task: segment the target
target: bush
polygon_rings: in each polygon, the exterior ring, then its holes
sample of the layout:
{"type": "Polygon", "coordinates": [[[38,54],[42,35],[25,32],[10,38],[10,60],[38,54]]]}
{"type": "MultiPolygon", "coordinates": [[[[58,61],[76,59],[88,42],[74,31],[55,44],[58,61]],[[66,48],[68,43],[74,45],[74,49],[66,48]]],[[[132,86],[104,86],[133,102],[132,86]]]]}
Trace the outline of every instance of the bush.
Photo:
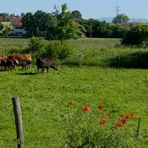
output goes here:
{"type": "Polygon", "coordinates": [[[135,26],[131,27],[131,28],[126,34],[122,41],[123,46],[124,45],[135,46],[143,46],[141,45],[146,46],[148,46],[148,25],[146,24],[138,24],[135,26]]]}
{"type": "Polygon", "coordinates": [[[72,148],[83,147],[88,148],[92,147],[101,148],[122,147],[122,148],[133,147],[138,147],[139,145],[138,141],[135,136],[136,132],[135,126],[133,121],[136,116],[136,114],[122,114],[118,115],[118,114],[104,108],[104,106],[100,105],[96,106],[96,108],[92,108],[89,106],[83,106],[79,107],[76,105],[71,101],[69,101],[68,104],[68,108],[66,113],[61,115],[61,119],[60,123],[62,124],[62,128],[66,131],[63,135],[62,140],[62,146],[72,148]]]}
{"type": "Polygon", "coordinates": [[[44,40],[42,38],[38,38],[34,37],[30,39],[28,46],[27,50],[26,48],[24,52],[38,54],[40,54],[44,52],[44,40]]]}
{"type": "Polygon", "coordinates": [[[64,59],[70,55],[73,51],[73,47],[67,44],[68,43],[62,43],[62,45],[60,41],[50,41],[46,47],[45,46],[45,50],[44,55],[49,56],[53,58],[64,59]]]}

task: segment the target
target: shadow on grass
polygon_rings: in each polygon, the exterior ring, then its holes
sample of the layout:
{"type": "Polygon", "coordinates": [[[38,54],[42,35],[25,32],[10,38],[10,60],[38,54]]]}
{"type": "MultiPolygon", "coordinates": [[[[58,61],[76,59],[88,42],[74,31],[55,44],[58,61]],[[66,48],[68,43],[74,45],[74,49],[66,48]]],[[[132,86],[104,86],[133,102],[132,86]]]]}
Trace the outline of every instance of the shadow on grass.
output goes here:
{"type": "Polygon", "coordinates": [[[107,62],[107,66],[117,68],[133,68],[148,69],[148,52],[140,51],[138,52],[133,53],[126,55],[122,56],[122,55],[114,57],[115,58],[111,58],[106,61],[107,62]]]}
{"type": "Polygon", "coordinates": [[[17,75],[36,75],[40,73],[37,72],[25,72],[21,73],[17,73],[17,75]]]}

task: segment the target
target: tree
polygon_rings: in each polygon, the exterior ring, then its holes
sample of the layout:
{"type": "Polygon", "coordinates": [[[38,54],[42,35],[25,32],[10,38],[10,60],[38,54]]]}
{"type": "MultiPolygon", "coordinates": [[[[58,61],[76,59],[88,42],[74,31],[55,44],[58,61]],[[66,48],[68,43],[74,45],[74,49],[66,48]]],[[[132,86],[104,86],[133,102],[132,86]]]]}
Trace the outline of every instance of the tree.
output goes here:
{"type": "Polygon", "coordinates": [[[127,15],[123,14],[120,14],[118,15],[114,18],[112,22],[115,24],[126,24],[127,23],[129,19],[127,15]]]}
{"type": "Polygon", "coordinates": [[[30,12],[29,12],[25,14],[23,18],[23,25],[26,31],[27,31],[27,35],[29,36],[33,36],[37,34],[36,25],[33,14],[30,12]]]}
{"type": "Polygon", "coordinates": [[[140,24],[142,23],[134,25],[130,28],[130,29],[126,34],[122,41],[123,46],[124,45],[137,46],[141,45],[148,46],[148,25],[146,24],[140,24]]]}
{"type": "Polygon", "coordinates": [[[82,14],[79,12],[81,11],[75,10],[73,11],[72,12],[72,17],[77,20],[83,19],[82,18],[82,14]]]}
{"type": "Polygon", "coordinates": [[[4,27],[2,23],[0,21],[0,31],[2,31],[4,27]]]}
{"type": "Polygon", "coordinates": [[[52,15],[54,14],[47,13],[43,11],[39,10],[37,11],[33,14],[29,12],[24,15],[23,20],[23,24],[27,33],[28,36],[45,36],[50,33],[47,32],[52,29],[51,28],[55,27],[57,23],[56,18],[52,15]]]}
{"type": "Polygon", "coordinates": [[[62,6],[61,4],[61,9],[62,9],[61,13],[60,13],[56,16],[57,18],[57,26],[55,30],[55,35],[56,33],[55,37],[60,40],[61,40],[62,43],[62,40],[67,39],[73,38],[77,38],[77,34],[76,29],[77,31],[77,26],[73,19],[72,20],[72,16],[71,13],[66,11],[67,9],[67,4],[63,4],[62,6]]]}

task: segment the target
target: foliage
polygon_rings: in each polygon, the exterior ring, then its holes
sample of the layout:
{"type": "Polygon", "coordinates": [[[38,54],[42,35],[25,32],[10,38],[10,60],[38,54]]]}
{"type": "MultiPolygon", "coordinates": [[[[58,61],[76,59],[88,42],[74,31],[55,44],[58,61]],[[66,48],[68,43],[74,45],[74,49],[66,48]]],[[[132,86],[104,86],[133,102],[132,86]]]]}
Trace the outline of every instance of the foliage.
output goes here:
{"type": "Polygon", "coordinates": [[[104,108],[104,106],[100,105],[91,108],[90,106],[85,106],[80,108],[76,103],[72,101],[68,101],[68,105],[69,109],[67,109],[67,113],[65,114],[61,114],[61,119],[60,123],[62,124],[62,128],[65,129],[64,137],[63,137],[62,141],[62,145],[66,147],[76,148],[79,147],[84,147],[88,148],[91,147],[102,148],[107,147],[105,148],[116,147],[134,147],[136,144],[136,148],[137,147],[141,145],[138,145],[138,141],[135,136],[136,135],[136,131],[134,123],[130,120],[135,117],[135,114],[122,114],[120,115],[109,110],[104,108]]]}
{"type": "Polygon", "coordinates": [[[73,47],[69,45],[66,43],[61,44],[59,41],[50,41],[45,48],[45,52],[44,53],[43,52],[44,56],[49,56],[56,59],[58,58],[59,59],[64,59],[70,55],[73,51],[73,47]]]}
{"type": "Polygon", "coordinates": [[[4,27],[2,23],[0,21],[0,31],[2,31],[4,27]]]}
{"type": "Polygon", "coordinates": [[[123,14],[120,14],[118,15],[114,18],[112,22],[115,24],[127,24],[127,23],[129,19],[127,15],[123,14]]]}
{"type": "Polygon", "coordinates": [[[148,25],[146,24],[136,24],[135,26],[134,24],[131,28],[126,34],[121,43],[124,45],[135,46],[144,45],[145,47],[148,46],[148,25]]]}
{"type": "Polygon", "coordinates": [[[80,11],[76,10],[75,10],[70,13],[72,13],[72,17],[76,20],[81,20],[82,19],[82,15],[80,11]]]}
{"type": "Polygon", "coordinates": [[[26,48],[24,52],[26,52],[36,54],[41,54],[44,50],[44,43],[42,38],[38,38],[34,37],[30,39],[28,44],[28,48],[27,49],[26,48]]]}
{"type": "Polygon", "coordinates": [[[77,27],[73,21],[71,13],[67,12],[66,13],[67,8],[67,4],[63,4],[62,6],[61,4],[61,9],[62,9],[61,13],[60,13],[55,17],[57,17],[57,21],[58,23],[56,27],[56,33],[55,37],[60,40],[63,41],[61,40],[73,38],[77,38],[77,31],[76,33],[77,27]]]}

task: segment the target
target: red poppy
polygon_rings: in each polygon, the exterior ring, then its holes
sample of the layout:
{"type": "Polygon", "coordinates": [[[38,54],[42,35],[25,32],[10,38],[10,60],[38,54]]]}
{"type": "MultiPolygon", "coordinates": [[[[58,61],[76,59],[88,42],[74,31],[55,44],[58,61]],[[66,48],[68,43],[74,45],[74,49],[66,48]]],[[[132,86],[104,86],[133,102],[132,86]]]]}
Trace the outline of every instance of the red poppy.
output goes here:
{"type": "Polygon", "coordinates": [[[119,116],[122,118],[124,118],[124,115],[122,114],[119,116]]]}
{"type": "Polygon", "coordinates": [[[90,110],[90,107],[88,106],[84,106],[83,108],[83,112],[84,110],[85,112],[90,110]]]}
{"type": "Polygon", "coordinates": [[[106,123],[106,121],[105,120],[101,120],[99,123],[102,125],[105,125],[106,123]]]}
{"type": "Polygon", "coordinates": [[[73,103],[72,101],[68,101],[67,103],[68,107],[70,107],[74,104],[73,103]]]}
{"type": "Polygon", "coordinates": [[[130,114],[130,116],[131,118],[136,117],[136,114],[130,114]]]}
{"type": "Polygon", "coordinates": [[[122,124],[121,123],[117,123],[116,126],[117,127],[122,127],[122,124]]]}
{"type": "Polygon", "coordinates": [[[105,113],[101,113],[100,116],[103,117],[105,116],[105,113]]]}
{"type": "Polygon", "coordinates": [[[127,123],[126,120],[121,120],[122,124],[125,125],[127,123]]]}
{"type": "Polygon", "coordinates": [[[103,106],[101,105],[99,105],[98,108],[99,110],[103,110],[103,106]]]}
{"type": "Polygon", "coordinates": [[[131,115],[130,114],[126,114],[126,116],[125,116],[127,119],[131,117],[131,115]]]}
{"type": "Polygon", "coordinates": [[[110,112],[108,114],[109,119],[110,117],[111,119],[111,115],[112,116],[110,112]]]}

